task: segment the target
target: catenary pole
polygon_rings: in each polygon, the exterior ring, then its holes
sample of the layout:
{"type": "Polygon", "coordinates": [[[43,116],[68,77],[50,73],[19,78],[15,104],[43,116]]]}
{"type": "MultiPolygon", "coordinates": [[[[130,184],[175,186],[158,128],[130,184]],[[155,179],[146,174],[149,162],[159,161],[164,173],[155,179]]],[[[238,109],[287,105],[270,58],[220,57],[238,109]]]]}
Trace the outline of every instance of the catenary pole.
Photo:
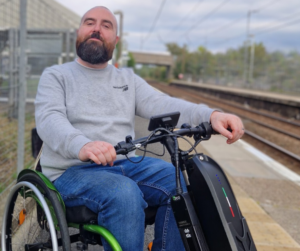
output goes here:
{"type": "Polygon", "coordinates": [[[245,84],[248,84],[249,79],[247,78],[248,76],[248,61],[249,43],[250,42],[249,33],[250,28],[251,14],[257,13],[259,11],[257,10],[249,10],[247,14],[247,18],[246,33],[246,40],[244,44],[245,48],[244,53],[244,70],[243,79],[245,84]]]}
{"type": "Polygon", "coordinates": [[[249,81],[251,85],[253,82],[253,75],[254,65],[255,49],[254,35],[249,36],[251,37],[251,50],[250,59],[249,74],[249,81]]]}

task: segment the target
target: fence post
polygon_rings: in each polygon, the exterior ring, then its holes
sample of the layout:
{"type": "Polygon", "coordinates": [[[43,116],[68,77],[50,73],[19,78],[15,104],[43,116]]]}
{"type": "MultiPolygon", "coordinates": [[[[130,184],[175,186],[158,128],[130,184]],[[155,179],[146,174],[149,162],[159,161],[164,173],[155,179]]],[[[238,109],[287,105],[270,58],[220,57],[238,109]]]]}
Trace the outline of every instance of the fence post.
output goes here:
{"type": "Polygon", "coordinates": [[[15,28],[10,28],[9,31],[9,80],[8,101],[8,118],[11,119],[16,119],[17,117],[17,110],[18,106],[17,101],[18,100],[17,93],[18,92],[17,87],[17,79],[16,72],[18,57],[18,32],[15,28]]]}
{"type": "Polygon", "coordinates": [[[70,60],[70,32],[69,28],[66,32],[66,62],[69,62],[70,60]]]}
{"type": "Polygon", "coordinates": [[[26,95],[26,73],[27,63],[26,50],[27,30],[26,24],[27,4],[27,0],[20,0],[20,44],[19,67],[19,95],[18,118],[18,139],[17,162],[17,174],[24,168],[24,154],[25,138],[24,140],[25,132],[25,117],[26,95]]]}
{"type": "Polygon", "coordinates": [[[8,105],[9,103],[8,110],[8,116],[10,119],[13,118],[14,97],[14,85],[15,85],[13,76],[14,66],[14,52],[15,54],[14,45],[14,35],[15,31],[11,28],[9,30],[9,86],[8,105]]]}
{"type": "Polygon", "coordinates": [[[73,62],[75,59],[77,54],[76,47],[76,43],[77,35],[76,30],[72,29],[71,31],[72,37],[73,38],[72,41],[72,46],[73,50],[72,48],[73,54],[73,62]]]}

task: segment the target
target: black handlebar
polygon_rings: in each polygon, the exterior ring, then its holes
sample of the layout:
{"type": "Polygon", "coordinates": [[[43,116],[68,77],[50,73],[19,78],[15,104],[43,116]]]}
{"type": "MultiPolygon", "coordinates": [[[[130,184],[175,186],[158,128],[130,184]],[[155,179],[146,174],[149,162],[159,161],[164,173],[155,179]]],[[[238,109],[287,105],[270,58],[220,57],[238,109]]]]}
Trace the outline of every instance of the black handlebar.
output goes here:
{"type": "Polygon", "coordinates": [[[146,146],[153,143],[160,142],[165,146],[171,156],[171,159],[176,171],[176,190],[178,194],[182,194],[183,191],[180,180],[180,168],[182,171],[185,167],[180,165],[180,159],[183,160],[182,157],[187,155],[194,150],[197,154],[195,147],[203,140],[208,140],[212,134],[216,134],[210,124],[205,122],[193,128],[187,124],[183,124],[180,130],[174,131],[171,129],[167,129],[167,127],[163,127],[158,128],[151,133],[148,137],[141,138],[133,141],[131,136],[127,136],[125,141],[119,142],[115,147],[116,153],[119,154],[126,155],[130,152],[135,150],[141,147],[145,147],[143,157],[138,161],[132,163],[140,163],[144,159],[146,152],[146,146]],[[178,144],[177,138],[182,136],[186,136],[193,137],[196,143],[190,145],[193,147],[184,152],[179,149],[178,144]]]}
{"type": "MultiPolygon", "coordinates": [[[[118,143],[115,147],[116,153],[119,154],[125,155],[132,151],[133,151],[142,146],[158,142],[161,142],[163,138],[164,138],[170,134],[170,132],[173,137],[183,136],[187,136],[191,137],[194,136],[195,141],[200,140],[206,140],[210,138],[212,134],[218,134],[214,131],[213,131],[212,127],[209,123],[205,122],[201,124],[200,125],[193,128],[186,128],[171,132],[172,131],[167,132],[167,130],[162,130],[162,134],[157,135],[153,135],[150,137],[145,137],[132,141],[128,141],[126,138],[126,142],[124,141],[118,143]]],[[[156,131],[160,131],[159,129],[156,131]]]]}

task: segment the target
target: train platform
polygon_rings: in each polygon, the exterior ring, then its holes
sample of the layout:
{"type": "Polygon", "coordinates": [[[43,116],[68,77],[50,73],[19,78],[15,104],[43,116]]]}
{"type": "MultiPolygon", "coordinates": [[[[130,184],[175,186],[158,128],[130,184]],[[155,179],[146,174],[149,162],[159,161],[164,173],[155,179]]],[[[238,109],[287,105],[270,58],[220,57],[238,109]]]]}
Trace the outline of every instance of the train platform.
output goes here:
{"type": "Polygon", "coordinates": [[[299,95],[289,95],[263,91],[259,90],[254,90],[238,88],[234,87],[217,85],[200,83],[188,81],[177,80],[173,80],[169,83],[171,84],[185,86],[186,86],[214,91],[216,91],[226,93],[228,93],[239,96],[257,99],[258,100],[262,100],[270,102],[273,102],[285,105],[300,107],[300,99],[299,95]]]}
{"type": "MultiPolygon", "coordinates": [[[[300,251],[300,176],[289,170],[242,140],[230,145],[227,144],[224,136],[216,135],[209,140],[200,143],[197,150],[213,158],[224,170],[232,186],[242,212],[247,221],[258,251],[300,251]]],[[[146,130],[148,125],[146,120],[136,117],[136,138],[145,136],[150,133],[146,130]]],[[[150,145],[149,150],[156,152],[160,152],[157,145],[150,145]]],[[[151,241],[152,234],[146,231],[146,242],[151,241]]],[[[182,149],[188,148],[185,141],[180,141],[182,149]]],[[[165,155],[164,159],[170,161],[169,157],[165,155]]]]}

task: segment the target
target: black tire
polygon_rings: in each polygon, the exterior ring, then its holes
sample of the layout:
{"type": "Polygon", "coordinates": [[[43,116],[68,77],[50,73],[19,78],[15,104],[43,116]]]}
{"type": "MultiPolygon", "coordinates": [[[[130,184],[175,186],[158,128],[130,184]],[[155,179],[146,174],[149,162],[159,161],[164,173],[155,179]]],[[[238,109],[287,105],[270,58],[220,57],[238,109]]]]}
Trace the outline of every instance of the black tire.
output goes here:
{"type": "MultiPolygon", "coordinates": [[[[53,250],[51,242],[52,237],[48,227],[47,221],[44,210],[42,208],[32,196],[26,198],[22,192],[23,187],[20,187],[14,194],[9,202],[7,218],[2,220],[6,220],[6,245],[6,251],[29,250],[35,251],[42,250],[48,251],[53,250]],[[23,224],[22,219],[23,209],[25,209],[25,219],[23,224]]],[[[21,177],[17,182],[26,181],[36,186],[43,195],[49,207],[53,207],[58,223],[59,231],[56,231],[57,239],[61,238],[61,242],[59,244],[59,250],[67,251],[71,251],[69,233],[65,215],[55,192],[48,188],[44,182],[36,174],[28,173],[21,177]]],[[[34,193],[30,188],[29,193],[34,194],[34,193]]]]}

